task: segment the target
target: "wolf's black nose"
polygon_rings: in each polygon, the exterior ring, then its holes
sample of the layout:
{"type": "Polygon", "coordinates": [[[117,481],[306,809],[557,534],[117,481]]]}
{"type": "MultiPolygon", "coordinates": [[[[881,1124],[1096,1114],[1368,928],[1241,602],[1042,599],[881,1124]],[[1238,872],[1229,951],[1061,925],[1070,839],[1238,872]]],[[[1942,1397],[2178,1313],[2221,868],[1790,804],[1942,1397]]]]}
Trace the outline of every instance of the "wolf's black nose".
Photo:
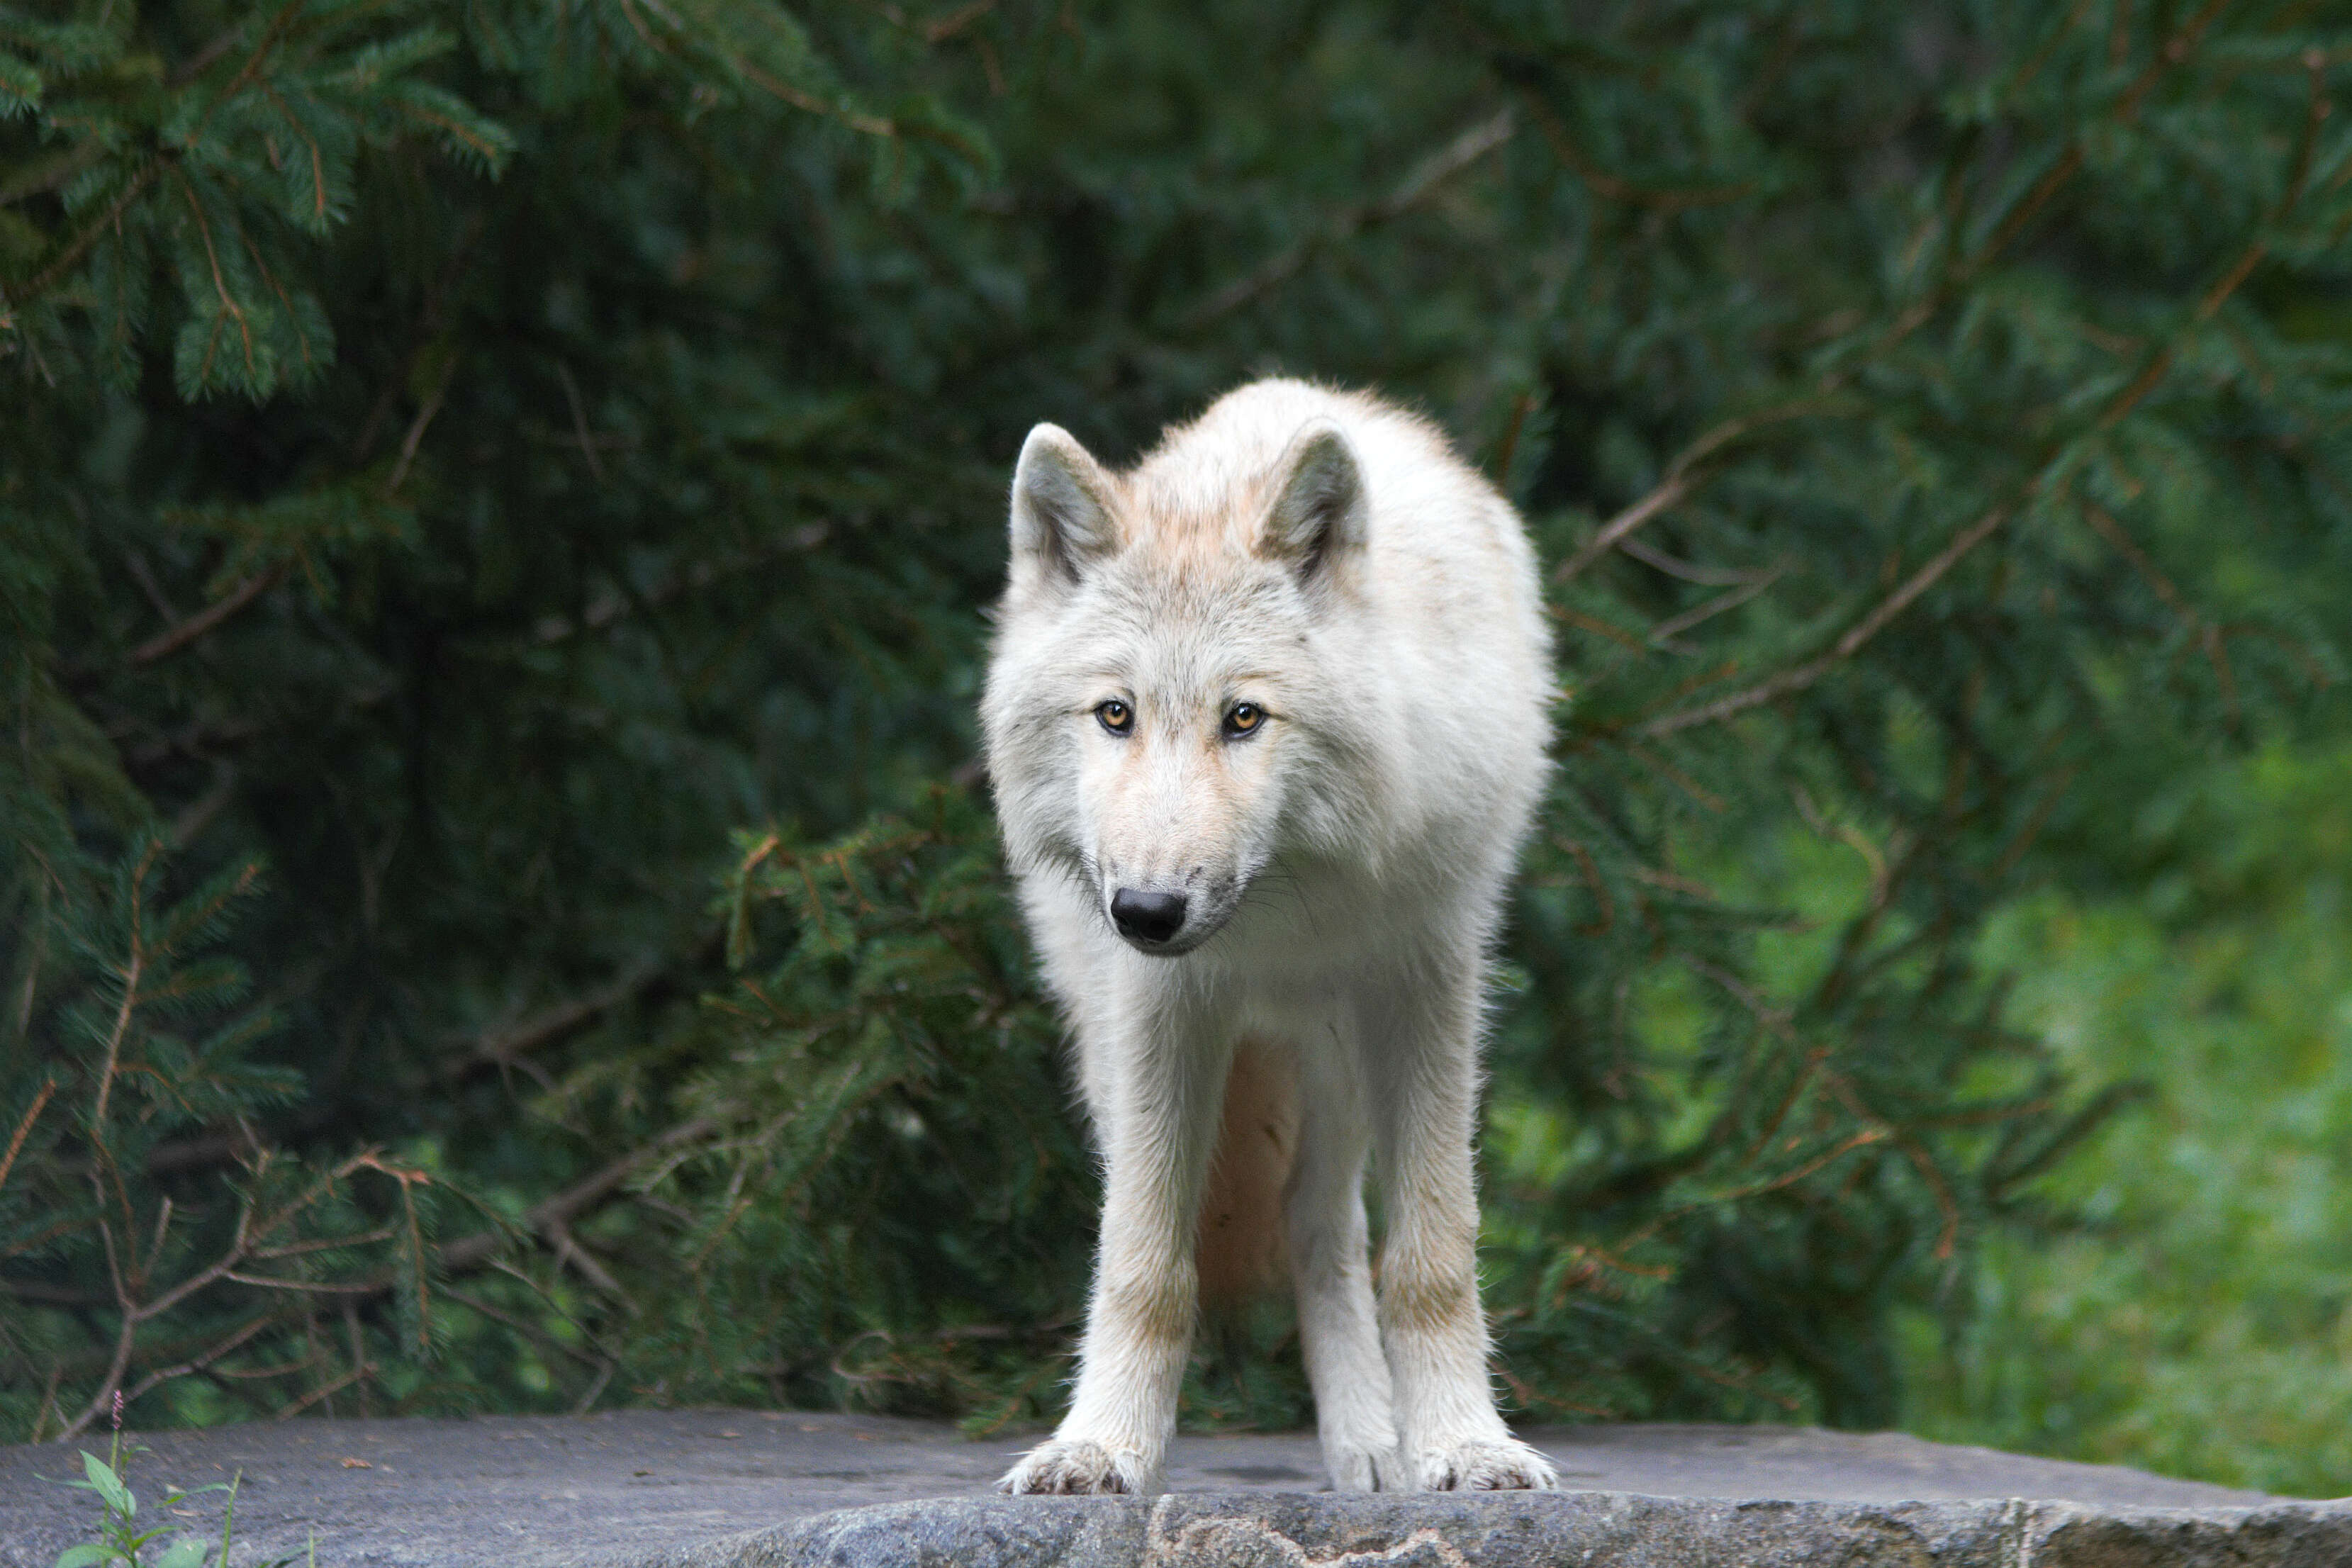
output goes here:
{"type": "Polygon", "coordinates": [[[1187,901],[1181,892],[1139,891],[1123,888],[1116,892],[1111,902],[1111,915],[1119,932],[1129,939],[1156,942],[1167,942],[1184,923],[1187,901]]]}

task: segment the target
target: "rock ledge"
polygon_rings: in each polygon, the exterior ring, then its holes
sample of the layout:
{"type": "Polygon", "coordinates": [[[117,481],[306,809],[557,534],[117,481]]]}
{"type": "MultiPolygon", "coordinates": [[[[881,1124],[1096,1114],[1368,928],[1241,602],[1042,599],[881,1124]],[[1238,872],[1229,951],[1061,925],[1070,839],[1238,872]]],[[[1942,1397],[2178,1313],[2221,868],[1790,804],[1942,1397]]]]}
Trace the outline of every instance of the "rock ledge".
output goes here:
{"type": "MultiPolygon", "coordinates": [[[[148,1435],[130,1470],[147,1522],[164,1482],[188,1487],[240,1475],[234,1568],[304,1556],[310,1539],[329,1568],[849,1568],[919,1563],[973,1568],[1450,1568],[1544,1564],[1601,1568],[2287,1568],[2352,1563],[2352,1503],[2302,1503],[2115,1468],[2047,1460],[1881,1435],[1767,1426],[1626,1426],[1527,1430],[1573,1489],[1553,1494],[1340,1496],[1327,1492],[1310,1433],[1181,1437],[1170,1463],[1171,1496],[1153,1499],[1003,1499],[991,1486],[1028,1439],[1013,1433],[970,1442],[944,1424],[791,1412],[619,1411],[583,1418],[313,1420],[148,1435]]],[[[78,1446],[0,1448],[0,1568],[51,1568],[61,1550],[89,1536],[90,1496],[52,1483],[79,1474],[78,1446]]],[[[219,1498],[193,1499],[171,1523],[217,1535],[219,1498]]]]}
{"type": "Polygon", "coordinates": [[[916,1502],[841,1510],[691,1550],[626,1558],[628,1568],[890,1568],[915,1563],[975,1568],[1530,1568],[1538,1563],[1612,1568],[2212,1568],[2352,1563],[2352,1509],[2334,1504],[2283,1504],[2263,1509],[2101,1510],[2073,1504],[2010,1500],[1860,1504],[1654,1498],[1623,1493],[1392,1498],[1230,1492],[1134,1500],[986,1500],[916,1502]]]}

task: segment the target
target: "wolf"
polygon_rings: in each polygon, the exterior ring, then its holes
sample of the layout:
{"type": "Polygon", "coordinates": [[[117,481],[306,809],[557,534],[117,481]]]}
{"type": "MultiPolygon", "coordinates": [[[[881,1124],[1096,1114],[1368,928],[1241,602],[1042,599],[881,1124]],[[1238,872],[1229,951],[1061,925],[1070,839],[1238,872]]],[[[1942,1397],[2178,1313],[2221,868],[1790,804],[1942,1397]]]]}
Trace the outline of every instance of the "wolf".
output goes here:
{"type": "Polygon", "coordinates": [[[1158,1493],[1200,1296],[1247,1290],[1286,1260],[1330,1483],[1340,1490],[1552,1488],[1556,1473],[1496,1413],[1476,1275],[1473,1157],[1484,984],[1508,877],[1547,777],[1552,665],[1535,557],[1517,512],[1428,423],[1374,396],[1274,378],[1233,390],[1125,473],[1103,466],[1061,427],[1041,423],[1025,438],[1012,483],[1009,567],[981,703],[986,756],[1007,856],[1045,977],[1069,1027],[1106,1184],[1095,1277],[1067,1418],[999,1483],[1012,1493],[1158,1493]],[[1368,1154],[1380,1180],[1384,1219],[1376,1303],[1364,1194],[1368,1154]]]}

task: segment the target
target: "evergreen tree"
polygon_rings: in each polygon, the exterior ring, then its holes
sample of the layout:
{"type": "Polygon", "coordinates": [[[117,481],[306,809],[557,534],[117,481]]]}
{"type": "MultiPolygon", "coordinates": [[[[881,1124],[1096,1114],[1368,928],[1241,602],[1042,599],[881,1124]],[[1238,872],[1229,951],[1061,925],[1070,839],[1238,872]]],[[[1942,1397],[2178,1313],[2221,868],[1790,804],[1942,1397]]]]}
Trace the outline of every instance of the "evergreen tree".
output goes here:
{"type": "MultiPolygon", "coordinates": [[[[1956,1304],[1970,1247],[2115,1100],[2062,1078],[1970,960],[1982,921],[2039,876],[2087,874],[2099,826],[2181,750],[2304,722],[2343,667],[2347,356],[2340,310],[2352,134],[2333,110],[2352,36],[2326,7],[2142,0],[1925,5],[972,5],[792,13],[774,4],[33,0],[0,14],[0,621],[7,1011],[0,1030],[0,1405],[16,1435],[53,1436],[124,1391],[145,1423],[285,1410],[762,1398],[1034,1417],[1053,1405],[1090,1247],[1092,1183],[972,773],[971,710],[1011,454],[1039,417],[1121,457],[1238,378],[1275,369],[1375,385],[1429,408],[1525,509],[1550,564],[1565,676],[1558,776],[1510,932],[1486,1150],[1490,1293],[1516,1396],[1528,1412],[1890,1418],[1894,1312],[1956,1304]]],[[[1303,1408],[1297,1367],[1222,1351],[1279,1342],[1278,1314],[1213,1335],[1188,1405],[1197,1417],[1284,1420],[1303,1408]]]]}

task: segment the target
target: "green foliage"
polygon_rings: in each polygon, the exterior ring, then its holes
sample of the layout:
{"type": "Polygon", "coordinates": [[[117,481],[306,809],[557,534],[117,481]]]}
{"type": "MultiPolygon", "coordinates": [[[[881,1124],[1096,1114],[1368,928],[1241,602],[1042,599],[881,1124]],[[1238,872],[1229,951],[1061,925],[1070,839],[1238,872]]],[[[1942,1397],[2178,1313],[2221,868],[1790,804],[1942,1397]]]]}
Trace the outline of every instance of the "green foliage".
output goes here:
{"type": "MultiPolygon", "coordinates": [[[[2352,130],[2331,108],[2352,38],[2293,5],[1847,5],[992,6],[790,12],[781,5],[58,4],[0,20],[0,668],[6,1015],[0,1110],[27,1131],[0,1203],[63,1226],[1,1261],[0,1413],[26,1433],[135,1389],[138,1420],[211,1420],[285,1409],[583,1408],[600,1400],[777,1399],[966,1411],[980,1424],[1049,1414],[1085,1281],[1092,1180],[971,774],[971,707],[1010,457],[1039,417],[1118,458],[1241,377],[1276,368],[1373,384],[1429,408],[1523,507],[1551,569],[1565,679],[1557,781],[1518,899],[1495,1023],[1488,1160],[1489,1289],[1517,1396],[1530,1413],[1892,1419],[1906,1314],[1958,1320],[1985,1234],[2059,1219],[2039,1187],[2118,1101],[2007,1004],[1981,933],[2040,878],[2136,889],[2147,871],[2088,826],[2199,749],[2332,722],[2311,696],[2342,674],[2349,355],[2339,306],[2352,130]],[[268,1004],[248,1008],[217,969],[129,1010],[137,1088],[105,1070],[108,1007],[151,924],[264,858],[275,870],[220,945],[268,1004]],[[260,1286],[224,1275],[125,1331],[107,1238],[168,1235],[177,1279],[300,1194],[301,1270],[260,1286]],[[110,1160],[127,1197],[78,1195],[110,1160]]],[[[1199,1420],[1292,1420],[1304,1394],[1276,1311],[1220,1329],[1186,1397],[1199,1420]]]]}
{"type": "MultiPolygon", "coordinates": [[[[142,1551],[183,1527],[168,1523],[145,1529],[138,1528],[138,1500],[125,1480],[128,1457],[145,1450],[135,1443],[126,1449],[121,1435],[119,1426],[106,1461],[82,1449],[85,1479],[64,1484],[95,1493],[103,1508],[94,1541],[68,1548],[58,1559],[54,1568],[102,1568],[116,1563],[141,1568],[142,1551]]],[[[226,1483],[212,1483],[185,1491],[167,1487],[160,1506],[182,1513],[175,1506],[203,1493],[226,1493],[222,1530],[216,1552],[203,1537],[183,1534],[146,1560],[152,1568],[226,1568],[233,1536],[235,1500],[241,1475],[226,1483]]],[[[295,1560],[288,1558],[270,1564],[268,1568],[285,1568],[295,1560]]]]}
{"type": "Polygon", "coordinates": [[[2018,973],[2017,1006],[2079,1075],[2140,1082],[2146,1100],[2038,1185],[2058,1225],[2042,1237],[2003,1237],[1976,1284],[1973,1314],[1946,1330],[1919,1321],[1918,1376],[1906,1402],[1907,1423],[1932,1435],[2131,1463],[2292,1495],[2340,1497],[2352,1483],[2352,1247],[2342,1225],[2352,1178],[2352,948],[2345,941],[2347,891],[2352,891],[2352,753],[2274,748],[2224,763],[2189,764],[2112,829],[2148,890],[2137,899],[2052,890],[2007,910],[1986,932],[1988,957],[2018,973]]]}
{"type": "MultiPolygon", "coordinates": [[[[258,868],[234,866],[177,899],[162,899],[163,846],[152,833],[135,837],[108,887],[58,890],[25,958],[19,1031],[48,1048],[20,1058],[9,1097],[11,1135],[0,1157],[0,1258],[37,1267],[37,1274],[11,1287],[26,1305],[0,1324],[0,1353],[47,1373],[30,1428],[78,1434],[109,1408],[247,1347],[316,1337],[320,1306],[341,1300],[355,1364],[342,1384],[368,1375],[354,1306],[384,1296],[403,1350],[420,1363],[433,1359],[423,1319],[429,1227],[441,1206],[425,1174],[365,1151],[320,1169],[264,1146],[250,1120],[295,1100],[299,1075],[254,1059],[254,1048],[278,1026],[269,1008],[247,1006],[243,966],[216,953],[233,904],[254,894],[258,868]],[[235,1160],[236,1174],[195,1191],[165,1178],[174,1166],[235,1160]],[[96,1392],[77,1409],[58,1403],[92,1384],[96,1392]],[[355,1189],[364,1173],[387,1189],[373,1195],[355,1189]],[[215,1149],[205,1135],[229,1129],[215,1149]]],[[[315,1372],[329,1359],[315,1346],[297,1364],[315,1372]]]]}
{"type": "MultiPolygon", "coordinates": [[[[745,973],[707,1005],[708,1046],[671,1094],[695,1137],[641,1187],[695,1219],[667,1243],[677,1260],[656,1328],[626,1353],[638,1376],[672,1386],[796,1403],[846,1397],[887,1407],[975,1410],[992,1425],[1037,1402],[1069,1329],[1068,1284],[1084,1272],[1096,1193],[1060,1079],[1055,1024],[1037,995],[982,804],[940,787],[908,818],[880,817],[833,844],[802,847],[776,831],[740,835],[724,902],[730,956],[745,973]]],[[[611,1079],[592,1071],[566,1087],[582,1101],[614,1091],[611,1079]]]]}

